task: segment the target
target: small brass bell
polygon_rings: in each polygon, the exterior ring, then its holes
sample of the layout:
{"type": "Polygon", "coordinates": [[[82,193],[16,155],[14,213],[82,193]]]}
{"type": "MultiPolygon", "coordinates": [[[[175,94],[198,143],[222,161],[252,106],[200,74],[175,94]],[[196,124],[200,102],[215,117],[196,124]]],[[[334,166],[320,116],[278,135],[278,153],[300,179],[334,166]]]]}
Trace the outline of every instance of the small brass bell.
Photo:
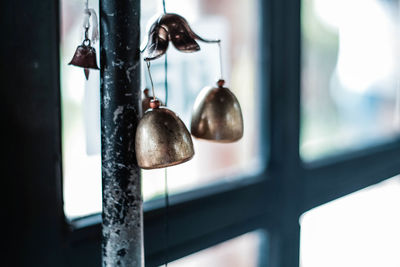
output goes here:
{"type": "Polygon", "coordinates": [[[195,101],[191,123],[191,131],[192,135],[198,138],[227,143],[239,140],[243,135],[243,118],[239,102],[233,93],[227,88],[222,86],[226,83],[222,79],[217,82],[218,87],[206,87],[200,92],[195,101]]]}
{"type": "Polygon", "coordinates": [[[191,159],[194,154],[194,149],[190,134],[185,125],[175,113],[169,109],[164,107],[160,107],[160,103],[157,99],[150,102],[150,109],[147,110],[138,125],[135,139],[136,155],[139,167],[146,169],[164,168],[182,163],[191,159]]]}
{"type": "Polygon", "coordinates": [[[88,80],[89,76],[89,69],[94,69],[99,70],[96,59],[96,53],[95,49],[91,46],[90,41],[89,39],[85,39],[82,44],[78,46],[72,59],[69,65],[73,65],[79,67],[84,68],[84,71],[86,79],[88,80]]]}

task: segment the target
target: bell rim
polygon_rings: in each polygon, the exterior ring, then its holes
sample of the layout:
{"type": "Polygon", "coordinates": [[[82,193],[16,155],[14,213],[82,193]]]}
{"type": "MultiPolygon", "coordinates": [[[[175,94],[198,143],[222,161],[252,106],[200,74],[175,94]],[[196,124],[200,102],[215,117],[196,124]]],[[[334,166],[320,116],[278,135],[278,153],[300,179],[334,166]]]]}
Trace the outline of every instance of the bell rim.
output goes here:
{"type": "Polygon", "coordinates": [[[70,65],[80,68],[85,69],[87,69],[100,70],[100,69],[97,65],[96,68],[92,67],[85,67],[74,64],[72,61],[67,64],[70,65]]]}
{"type": "Polygon", "coordinates": [[[209,142],[216,143],[220,143],[224,144],[233,143],[238,141],[242,139],[244,134],[243,133],[239,136],[232,139],[214,139],[205,137],[201,137],[197,136],[192,133],[190,134],[197,140],[203,140],[209,142]]]}
{"type": "Polygon", "coordinates": [[[176,161],[172,163],[162,164],[153,167],[149,167],[141,166],[138,162],[138,166],[142,169],[149,170],[156,169],[160,169],[175,166],[186,162],[191,160],[194,156],[195,154],[193,149],[193,154],[191,156],[178,161],[176,161]]]}

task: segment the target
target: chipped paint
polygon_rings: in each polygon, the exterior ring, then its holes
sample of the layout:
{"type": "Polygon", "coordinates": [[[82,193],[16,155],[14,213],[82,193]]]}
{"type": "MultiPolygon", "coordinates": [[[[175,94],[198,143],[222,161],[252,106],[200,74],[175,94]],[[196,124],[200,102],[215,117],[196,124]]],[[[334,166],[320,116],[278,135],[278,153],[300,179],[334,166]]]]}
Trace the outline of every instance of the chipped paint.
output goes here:
{"type": "Polygon", "coordinates": [[[103,235],[102,248],[102,266],[144,266],[143,254],[141,177],[140,170],[136,163],[134,141],[137,126],[140,116],[140,97],[139,30],[139,17],[137,11],[140,7],[140,1],[135,0],[115,1],[100,0],[101,18],[101,36],[100,40],[101,52],[101,101],[102,147],[103,217],[102,231],[103,235]]]}

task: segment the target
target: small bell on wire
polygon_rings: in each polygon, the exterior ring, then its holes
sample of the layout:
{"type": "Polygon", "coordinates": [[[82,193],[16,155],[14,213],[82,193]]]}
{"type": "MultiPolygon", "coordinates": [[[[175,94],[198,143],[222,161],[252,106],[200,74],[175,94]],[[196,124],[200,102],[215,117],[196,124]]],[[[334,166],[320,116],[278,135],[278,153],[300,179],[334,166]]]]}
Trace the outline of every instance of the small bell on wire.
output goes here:
{"type": "MultiPolygon", "coordinates": [[[[225,82],[222,78],[217,81],[217,87],[207,87],[203,88],[196,98],[193,110],[191,124],[191,131],[192,135],[198,138],[224,143],[234,142],[242,138],[244,129],[242,111],[239,103],[236,97],[228,88],[224,87],[225,82]]],[[[221,78],[223,73],[222,66],[222,54],[221,41],[218,39],[220,70],[220,76],[221,78]]]]}
{"type": "Polygon", "coordinates": [[[193,110],[191,124],[191,134],[197,138],[229,143],[239,140],[243,135],[243,119],[240,105],[237,99],[234,95],[228,88],[224,87],[224,80],[220,79],[217,83],[217,87],[205,87],[196,98],[193,110]]]}
{"type": "MultiPolygon", "coordinates": [[[[175,113],[166,107],[160,107],[161,103],[155,98],[154,87],[150,71],[150,62],[146,61],[154,99],[150,100],[149,107],[145,112],[139,123],[136,131],[135,142],[136,157],[138,162],[138,166],[144,169],[150,169],[163,168],[179,164],[190,160],[194,154],[194,150],[191,136],[185,125],[175,113]]],[[[148,90],[146,96],[148,98],[148,90]]]]}
{"type": "Polygon", "coordinates": [[[89,69],[95,69],[99,70],[99,67],[97,66],[96,57],[96,52],[94,48],[90,46],[90,40],[89,39],[85,40],[84,40],[82,44],[78,46],[74,55],[69,65],[73,65],[79,67],[84,68],[84,71],[86,79],[88,80],[89,76],[89,69]]]}
{"type": "Polygon", "coordinates": [[[90,25],[89,23],[89,19],[92,15],[93,26],[92,33],[92,40],[95,41],[98,39],[98,30],[97,15],[93,9],[85,9],[85,19],[84,24],[85,34],[85,38],[81,45],[78,46],[72,59],[69,65],[73,65],[79,67],[84,68],[84,73],[87,81],[89,77],[89,73],[90,69],[94,69],[99,70],[97,63],[96,54],[95,48],[91,46],[91,41],[88,36],[89,29],[90,25]]]}

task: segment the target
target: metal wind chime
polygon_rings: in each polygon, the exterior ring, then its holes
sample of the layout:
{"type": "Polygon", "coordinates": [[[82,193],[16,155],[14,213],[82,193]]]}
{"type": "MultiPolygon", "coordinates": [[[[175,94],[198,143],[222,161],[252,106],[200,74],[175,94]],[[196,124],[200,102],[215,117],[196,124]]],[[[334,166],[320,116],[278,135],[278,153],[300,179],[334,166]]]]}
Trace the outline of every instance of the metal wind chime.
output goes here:
{"type": "MultiPolygon", "coordinates": [[[[208,43],[216,43],[219,47],[220,78],[216,87],[209,86],[202,89],[195,101],[191,122],[191,133],[194,137],[211,141],[226,143],[237,141],[243,136],[243,119],[241,109],[238,101],[232,92],[224,86],[225,82],[222,78],[222,57],[221,40],[208,40],[201,37],[192,30],[185,18],[179,15],[166,12],[164,0],[163,2],[164,13],[150,24],[148,35],[144,43],[142,51],[144,60],[147,66],[153,96],[149,97],[149,89],[144,90],[145,97],[142,102],[144,114],[139,123],[137,128],[135,141],[136,155],[139,167],[146,169],[164,168],[189,161],[194,155],[194,150],[191,135],[183,122],[172,110],[162,105],[155,95],[154,85],[150,71],[151,61],[159,58],[166,54],[170,41],[178,51],[189,53],[199,51],[200,47],[196,40],[208,43]]],[[[165,232],[166,242],[165,265],[168,265],[168,239],[169,235],[168,218],[169,201],[166,168],[165,170],[165,232]]],[[[167,80],[165,81],[166,96],[168,95],[167,80]]],[[[165,57],[165,71],[167,71],[167,61],[165,57]]]]}
{"type": "Polygon", "coordinates": [[[226,143],[237,141],[243,136],[243,118],[239,102],[232,92],[224,86],[225,82],[222,78],[222,67],[221,40],[208,40],[201,37],[192,30],[185,18],[177,14],[169,13],[165,12],[151,24],[147,38],[142,52],[148,69],[153,95],[151,99],[146,88],[143,108],[147,109],[138,126],[136,134],[136,154],[139,167],[146,169],[163,168],[176,165],[190,160],[194,155],[194,150],[192,140],[188,130],[185,125],[175,113],[165,106],[161,106],[160,102],[156,97],[150,71],[150,62],[160,57],[166,53],[170,42],[181,52],[194,52],[199,51],[200,47],[196,40],[208,43],[215,43],[219,45],[220,77],[216,87],[209,86],[202,89],[195,101],[191,122],[191,133],[194,137],[211,141],[226,143]]]}
{"type": "MultiPolygon", "coordinates": [[[[197,138],[216,142],[225,143],[235,142],[243,136],[243,118],[239,102],[232,92],[226,87],[222,74],[222,57],[221,40],[208,40],[201,37],[192,30],[185,18],[176,14],[165,12],[165,4],[163,0],[164,13],[150,24],[149,31],[142,50],[143,58],[146,64],[151,84],[152,96],[149,95],[149,89],[144,89],[144,97],[142,101],[142,107],[144,114],[140,120],[136,130],[135,143],[136,158],[139,168],[150,169],[164,168],[186,162],[194,156],[194,149],[191,135],[197,138]],[[191,122],[190,133],[180,118],[170,109],[166,107],[167,99],[163,103],[156,97],[151,72],[151,61],[155,60],[166,54],[170,41],[178,51],[189,53],[199,51],[200,47],[197,41],[218,44],[219,50],[220,77],[215,86],[204,87],[197,97],[194,104],[191,122]]],[[[89,79],[90,69],[98,70],[95,47],[91,46],[99,39],[98,20],[95,10],[88,7],[88,0],[85,0],[84,15],[84,38],[82,44],[78,46],[72,59],[68,64],[83,68],[86,79],[89,79]],[[91,29],[91,36],[88,35],[91,29]]],[[[113,260],[116,245],[126,246],[129,251],[141,251],[141,245],[133,240],[121,242],[114,242],[119,239],[118,229],[123,229],[121,236],[127,233],[132,233],[130,226],[119,225],[118,222],[103,228],[103,247],[108,254],[107,260],[113,260]],[[118,236],[112,240],[106,239],[111,236],[118,236]],[[115,229],[116,224],[119,228],[115,229]]],[[[166,228],[166,251],[168,247],[168,193],[167,178],[165,174],[166,228]]],[[[109,185],[116,179],[126,178],[124,182],[130,179],[123,176],[106,175],[103,179],[103,190],[109,185]]],[[[135,190],[135,199],[141,199],[140,190],[135,190]]],[[[134,200],[120,197],[120,201],[125,203],[134,200]]],[[[121,191],[127,189],[119,185],[114,187],[121,191]]],[[[167,81],[164,86],[168,94],[167,81]]],[[[133,258],[142,256],[139,252],[133,258]]],[[[123,261],[131,263],[130,258],[123,261]]],[[[165,66],[167,70],[167,61],[165,57],[165,66]]],[[[134,178],[140,180],[140,174],[134,178]]],[[[168,263],[168,254],[164,262],[168,263]]],[[[107,195],[103,195],[103,203],[107,195]]],[[[107,209],[114,208],[110,204],[107,209]]],[[[124,257],[119,254],[115,257],[124,257]]],[[[137,209],[141,210],[140,204],[137,209]]]]}
{"type": "MultiPolygon", "coordinates": [[[[191,134],[196,138],[223,143],[238,141],[243,135],[243,118],[239,102],[235,96],[225,85],[225,81],[222,77],[222,57],[221,40],[207,40],[196,34],[190,27],[186,19],[179,15],[165,12],[165,1],[164,6],[164,13],[152,22],[142,50],[149,74],[153,96],[149,96],[147,88],[144,92],[146,96],[142,103],[142,107],[145,113],[138,125],[135,141],[136,149],[136,155],[139,167],[146,169],[164,168],[186,162],[194,156],[194,150],[192,140],[189,132],[185,125],[173,111],[166,107],[156,98],[150,70],[151,61],[159,58],[165,54],[170,42],[180,51],[188,53],[199,51],[200,47],[196,40],[207,43],[214,43],[219,45],[219,51],[220,79],[216,82],[216,87],[209,86],[202,89],[195,101],[191,122],[191,134]]],[[[85,17],[83,25],[84,31],[84,41],[78,46],[70,64],[84,69],[85,78],[88,79],[90,69],[99,70],[96,60],[96,51],[92,46],[99,37],[97,16],[95,10],[88,7],[88,0],[86,0],[84,11],[85,17]],[[89,31],[91,27],[92,35],[89,39],[89,31]],[[90,17],[92,22],[90,25],[90,17]]]]}

